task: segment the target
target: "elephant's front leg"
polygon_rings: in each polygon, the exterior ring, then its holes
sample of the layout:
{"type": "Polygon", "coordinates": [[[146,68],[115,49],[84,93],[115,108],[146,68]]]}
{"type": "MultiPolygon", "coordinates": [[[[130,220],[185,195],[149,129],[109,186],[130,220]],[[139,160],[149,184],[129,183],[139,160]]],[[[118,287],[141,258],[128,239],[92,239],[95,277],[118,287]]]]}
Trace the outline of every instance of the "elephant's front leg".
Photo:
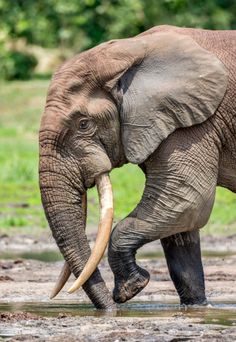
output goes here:
{"type": "Polygon", "coordinates": [[[112,234],[109,249],[109,262],[115,277],[114,299],[118,302],[123,302],[131,298],[147,284],[149,279],[149,274],[138,266],[135,261],[136,250],[146,243],[159,239],[168,238],[162,242],[166,253],[171,274],[181,298],[182,303],[205,301],[203,275],[201,262],[199,241],[195,244],[186,244],[182,250],[173,244],[169,246],[168,241],[169,237],[178,233],[189,232],[194,235],[191,231],[199,229],[205,225],[208,220],[213,206],[218,172],[218,161],[217,146],[209,143],[203,144],[203,138],[197,140],[181,131],[174,133],[167,140],[152,156],[145,164],[146,170],[146,184],[142,198],[135,211],[117,225],[112,234]],[[186,277],[193,277],[197,282],[194,291],[192,288],[193,282],[188,281],[186,277]],[[187,296],[183,287],[192,289],[187,296]],[[185,279],[180,286],[179,279],[185,279]],[[175,259],[176,263],[169,261],[175,259]],[[190,273],[184,275],[185,271],[190,273]]]}
{"type": "Polygon", "coordinates": [[[199,305],[206,304],[207,302],[205,294],[205,290],[204,275],[201,258],[200,239],[199,229],[194,231],[181,233],[165,238],[161,239],[161,241],[164,251],[167,263],[171,278],[179,295],[181,304],[190,305],[199,305]]]}
{"type": "MultiPolygon", "coordinates": [[[[137,221],[135,217],[127,217],[127,218],[118,223],[112,233],[109,246],[108,255],[108,260],[111,268],[114,274],[115,286],[113,292],[113,298],[118,303],[122,303],[132,298],[144,288],[148,284],[150,276],[147,271],[136,264],[135,255],[137,249],[146,243],[152,240],[144,238],[147,235],[141,232],[137,234],[136,225],[137,221]]],[[[143,221],[144,227],[144,232],[149,229],[144,226],[149,225],[143,221]]]]}

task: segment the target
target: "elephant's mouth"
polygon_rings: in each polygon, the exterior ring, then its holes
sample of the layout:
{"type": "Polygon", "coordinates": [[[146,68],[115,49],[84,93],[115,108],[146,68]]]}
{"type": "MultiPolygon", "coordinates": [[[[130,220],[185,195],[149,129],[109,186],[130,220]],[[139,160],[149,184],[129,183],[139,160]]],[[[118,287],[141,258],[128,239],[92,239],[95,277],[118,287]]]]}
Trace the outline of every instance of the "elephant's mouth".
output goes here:
{"type": "MultiPolygon", "coordinates": [[[[72,293],[77,290],[88,280],[95,270],[104,254],[107,245],[109,240],[112,226],[113,218],[113,197],[112,188],[109,176],[106,172],[96,178],[95,181],[97,188],[99,197],[100,211],[100,216],[98,228],[98,232],[95,243],[94,247],[88,260],[83,270],[77,279],[67,292],[72,293]]],[[[56,284],[54,288],[50,297],[51,299],[55,297],[60,291],[63,287],[67,281],[71,273],[70,269],[66,261],[65,262],[56,284]]],[[[82,203],[85,220],[86,222],[87,204],[87,198],[84,194],[82,203]]]]}

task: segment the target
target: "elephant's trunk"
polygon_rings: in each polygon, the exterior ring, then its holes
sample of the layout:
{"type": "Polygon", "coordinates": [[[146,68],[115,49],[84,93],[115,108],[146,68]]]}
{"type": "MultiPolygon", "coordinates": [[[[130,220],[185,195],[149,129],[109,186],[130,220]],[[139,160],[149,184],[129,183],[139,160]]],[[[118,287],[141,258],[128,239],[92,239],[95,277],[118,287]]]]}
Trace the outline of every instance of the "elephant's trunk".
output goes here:
{"type": "MultiPolygon", "coordinates": [[[[111,184],[108,175],[104,174],[99,177],[96,180],[99,195],[100,207],[100,218],[98,230],[98,234],[96,240],[95,245],[91,254],[82,272],[79,277],[68,291],[69,293],[73,293],[77,290],[87,281],[98,265],[104,253],[109,240],[112,226],[113,216],[113,196],[111,184]]],[[[71,273],[68,265],[65,261],[57,282],[54,288],[50,298],[54,298],[60,291],[63,287],[67,281],[71,273]]],[[[86,209],[87,205],[86,200],[86,196],[83,196],[82,207],[84,207],[85,215],[85,221],[86,219],[86,209]]]]}
{"type": "MultiPolygon", "coordinates": [[[[57,295],[61,290],[64,286],[69,278],[71,274],[71,271],[67,262],[65,260],[63,267],[56,283],[51,293],[50,298],[51,299],[52,299],[57,296],[57,295]]],[[[87,216],[87,194],[85,193],[82,197],[82,210],[83,208],[85,226],[86,226],[87,216]]]]}
{"type": "MultiPolygon", "coordinates": [[[[87,238],[85,234],[85,223],[84,214],[82,206],[82,196],[79,187],[72,183],[69,175],[70,171],[66,168],[67,172],[63,172],[64,167],[61,161],[56,157],[48,156],[47,152],[43,153],[41,148],[40,167],[40,186],[43,206],[53,235],[62,254],[70,269],[74,274],[78,278],[90,256],[90,249],[87,238]]],[[[113,307],[114,303],[108,290],[99,272],[95,265],[95,270],[89,279],[85,283],[83,287],[88,296],[97,308],[106,308],[113,307]]]]}

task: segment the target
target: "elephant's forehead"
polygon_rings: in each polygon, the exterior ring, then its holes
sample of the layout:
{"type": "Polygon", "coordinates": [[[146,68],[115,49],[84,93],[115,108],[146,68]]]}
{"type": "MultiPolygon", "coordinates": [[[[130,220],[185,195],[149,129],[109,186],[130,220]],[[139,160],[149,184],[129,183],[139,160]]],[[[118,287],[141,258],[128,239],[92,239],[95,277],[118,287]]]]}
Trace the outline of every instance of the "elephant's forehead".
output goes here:
{"type": "Polygon", "coordinates": [[[71,112],[75,112],[77,111],[81,113],[82,114],[92,116],[99,116],[104,113],[111,112],[115,111],[115,105],[106,92],[101,89],[96,89],[88,93],[84,93],[76,95],[74,95],[72,101],[71,112]]]}

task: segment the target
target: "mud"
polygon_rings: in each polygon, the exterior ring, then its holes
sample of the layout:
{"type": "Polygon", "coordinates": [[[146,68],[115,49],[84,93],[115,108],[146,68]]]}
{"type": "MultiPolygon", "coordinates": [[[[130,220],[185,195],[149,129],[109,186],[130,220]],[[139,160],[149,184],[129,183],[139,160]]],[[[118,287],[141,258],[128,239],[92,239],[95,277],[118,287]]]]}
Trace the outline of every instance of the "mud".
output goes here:
{"type": "MultiPolygon", "coordinates": [[[[92,307],[83,291],[69,296],[66,291],[72,283],[73,277],[54,301],[50,301],[49,296],[62,265],[61,258],[52,239],[48,235],[38,236],[18,235],[12,236],[5,235],[0,238],[0,341],[112,341],[116,342],[125,341],[236,341],[236,236],[216,238],[210,237],[202,238],[203,259],[206,283],[206,294],[211,305],[199,308],[181,308],[178,304],[178,297],[169,276],[159,242],[147,245],[139,254],[139,264],[150,272],[151,280],[147,287],[137,296],[127,304],[120,305],[116,313],[97,311],[92,307]]],[[[108,266],[106,257],[101,262],[100,268],[108,286],[112,291],[113,283],[113,278],[108,266]]]]}

